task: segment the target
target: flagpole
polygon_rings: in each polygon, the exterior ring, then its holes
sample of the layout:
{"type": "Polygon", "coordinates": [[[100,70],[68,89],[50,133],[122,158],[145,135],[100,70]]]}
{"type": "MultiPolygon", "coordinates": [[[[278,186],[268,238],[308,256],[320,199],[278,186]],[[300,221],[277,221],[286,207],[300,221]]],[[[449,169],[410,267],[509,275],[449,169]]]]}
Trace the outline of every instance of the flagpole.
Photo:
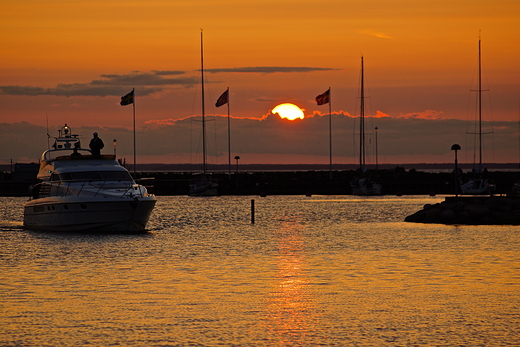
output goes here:
{"type": "Polygon", "coordinates": [[[228,86],[226,93],[227,91],[228,101],[227,99],[228,115],[228,175],[230,179],[231,177],[231,145],[230,126],[230,109],[229,92],[229,88],[228,86]]]}
{"type": "Polygon", "coordinates": [[[329,86],[329,103],[328,101],[329,109],[329,157],[330,155],[329,176],[331,180],[332,178],[332,131],[331,112],[331,97],[330,93],[331,89],[329,86]]]}
{"type": "Polygon", "coordinates": [[[135,88],[132,89],[133,95],[133,104],[132,102],[133,108],[133,135],[134,157],[134,179],[138,178],[136,176],[136,121],[135,102],[135,88]]]}

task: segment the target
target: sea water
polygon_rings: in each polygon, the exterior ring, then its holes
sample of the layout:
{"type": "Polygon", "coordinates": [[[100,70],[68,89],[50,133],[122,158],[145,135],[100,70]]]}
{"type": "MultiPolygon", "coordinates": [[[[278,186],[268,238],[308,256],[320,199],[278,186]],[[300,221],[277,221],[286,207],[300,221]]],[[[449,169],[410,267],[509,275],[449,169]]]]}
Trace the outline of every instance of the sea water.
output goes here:
{"type": "Polygon", "coordinates": [[[26,231],[22,227],[24,198],[0,198],[0,346],[362,346],[507,346],[520,345],[520,226],[455,226],[403,223],[404,218],[428,203],[441,202],[443,197],[264,196],[202,198],[184,197],[159,197],[145,235],[109,235],[26,231]],[[251,199],[255,201],[254,224],[251,218],[251,199]]]}

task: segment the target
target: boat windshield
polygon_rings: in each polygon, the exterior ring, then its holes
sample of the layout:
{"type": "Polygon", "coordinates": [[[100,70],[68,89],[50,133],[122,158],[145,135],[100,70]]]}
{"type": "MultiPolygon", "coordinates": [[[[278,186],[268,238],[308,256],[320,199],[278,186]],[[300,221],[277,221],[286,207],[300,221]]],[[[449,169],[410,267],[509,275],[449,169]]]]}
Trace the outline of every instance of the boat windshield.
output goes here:
{"type": "Polygon", "coordinates": [[[59,174],[61,181],[132,181],[132,178],[128,172],[124,171],[81,171],[77,172],[68,172],[59,174]]]}

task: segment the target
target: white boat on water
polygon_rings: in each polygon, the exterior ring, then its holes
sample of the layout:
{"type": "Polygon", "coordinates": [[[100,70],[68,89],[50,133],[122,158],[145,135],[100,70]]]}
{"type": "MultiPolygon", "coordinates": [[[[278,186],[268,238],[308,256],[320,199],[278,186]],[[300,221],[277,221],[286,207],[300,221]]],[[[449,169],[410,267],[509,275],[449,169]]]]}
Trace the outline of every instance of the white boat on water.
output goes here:
{"type": "Polygon", "coordinates": [[[479,178],[473,178],[461,186],[461,190],[463,194],[472,195],[486,195],[494,193],[495,187],[493,184],[489,183],[487,179],[479,178]]]}
{"type": "Polygon", "coordinates": [[[369,178],[357,178],[353,180],[352,179],[351,183],[352,195],[382,195],[382,184],[373,180],[369,178]]]}
{"type": "Polygon", "coordinates": [[[218,184],[204,177],[199,180],[193,181],[189,186],[189,196],[219,196],[218,188],[218,184]]]}
{"type": "Polygon", "coordinates": [[[115,155],[106,155],[93,156],[90,149],[82,148],[77,135],[73,135],[71,130],[66,124],[59,132],[52,149],[46,150],[42,155],[36,184],[32,186],[32,197],[24,205],[24,228],[31,230],[66,231],[94,231],[98,232],[141,231],[145,228],[156,202],[156,197],[148,192],[146,187],[136,183],[127,170],[115,160],[115,155]]]}

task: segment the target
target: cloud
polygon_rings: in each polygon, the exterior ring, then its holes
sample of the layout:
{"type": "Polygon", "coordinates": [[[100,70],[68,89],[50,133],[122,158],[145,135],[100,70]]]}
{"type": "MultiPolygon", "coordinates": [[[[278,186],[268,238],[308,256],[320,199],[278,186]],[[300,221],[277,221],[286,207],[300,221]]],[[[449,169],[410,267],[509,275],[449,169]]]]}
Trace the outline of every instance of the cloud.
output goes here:
{"type": "Polygon", "coordinates": [[[370,117],[379,118],[383,118],[390,117],[389,115],[384,113],[380,111],[376,111],[376,114],[372,116],[368,116],[370,117]]]}
{"type": "Polygon", "coordinates": [[[161,70],[163,71],[157,70],[153,70],[152,72],[158,75],[176,75],[183,74],[186,72],[182,71],[171,71],[161,70]]]}
{"type": "Polygon", "coordinates": [[[268,66],[263,67],[247,67],[227,68],[205,69],[204,72],[215,73],[221,73],[225,72],[236,73],[262,73],[266,74],[275,73],[301,73],[321,71],[331,71],[339,69],[330,68],[308,67],[286,67],[268,66]]]}
{"type": "Polygon", "coordinates": [[[443,119],[445,118],[439,116],[445,112],[433,110],[424,110],[426,111],[416,113],[412,113],[401,115],[397,118],[404,118],[408,119],[412,118],[421,119],[433,119],[431,120],[438,119],[443,119]]]}
{"type": "Polygon", "coordinates": [[[187,76],[171,78],[167,78],[163,76],[180,75],[185,73],[181,71],[162,71],[142,72],[137,71],[127,74],[107,74],[101,75],[102,79],[96,79],[86,83],[59,84],[53,88],[46,88],[30,86],[18,86],[14,85],[4,86],[0,86],[0,94],[7,95],[13,95],[36,96],[44,95],[65,96],[99,96],[103,97],[108,96],[120,96],[128,92],[128,88],[139,87],[139,95],[144,96],[164,90],[167,86],[176,86],[191,87],[200,81],[198,77],[187,76]]]}
{"type": "Polygon", "coordinates": [[[361,34],[373,36],[378,38],[387,39],[392,39],[394,38],[388,35],[383,33],[366,30],[360,32],[361,34]]]}
{"type": "MultiPolygon", "coordinates": [[[[0,95],[29,96],[64,96],[68,97],[77,96],[98,96],[102,97],[111,96],[121,96],[128,92],[128,88],[139,87],[138,94],[144,96],[159,92],[171,87],[181,86],[187,88],[193,87],[200,82],[200,76],[180,76],[185,74],[185,71],[165,70],[154,70],[150,72],[135,71],[127,74],[106,74],[100,75],[101,78],[84,83],[73,83],[69,84],[61,83],[57,84],[55,88],[46,88],[35,86],[6,85],[0,86],[0,95]]],[[[209,69],[204,71],[211,73],[229,72],[236,73],[262,73],[266,74],[275,73],[301,73],[319,71],[329,71],[338,69],[313,67],[243,67],[239,68],[209,69]]],[[[217,83],[215,82],[207,81],[209,83],[217,83]]]]}

